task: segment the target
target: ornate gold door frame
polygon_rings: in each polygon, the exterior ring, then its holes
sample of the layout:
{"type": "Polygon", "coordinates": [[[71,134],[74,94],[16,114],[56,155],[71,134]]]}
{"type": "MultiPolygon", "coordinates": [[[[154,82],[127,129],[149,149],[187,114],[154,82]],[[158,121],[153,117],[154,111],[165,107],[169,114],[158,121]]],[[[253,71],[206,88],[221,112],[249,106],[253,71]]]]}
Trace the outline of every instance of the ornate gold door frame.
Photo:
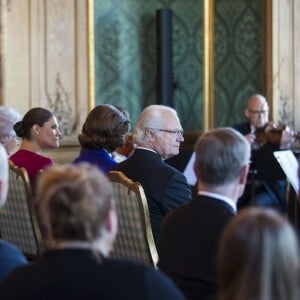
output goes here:
{"type": "Polygon", "coordinates": [[[203,112],[202,110],[203,118],[203,131],[207,130],[214,127],[214,25],[214,0],[203,0],[203,26],[204,30],[203,37],[203,43],[204,47],[203,56],[203,112]]]}

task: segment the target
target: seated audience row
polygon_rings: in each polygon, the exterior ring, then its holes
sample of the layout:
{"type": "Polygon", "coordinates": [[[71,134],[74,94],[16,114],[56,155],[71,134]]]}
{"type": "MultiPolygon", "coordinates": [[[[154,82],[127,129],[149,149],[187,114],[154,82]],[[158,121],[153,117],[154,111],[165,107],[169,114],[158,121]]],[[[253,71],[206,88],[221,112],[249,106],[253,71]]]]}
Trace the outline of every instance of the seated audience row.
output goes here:
{"type": "Polygon", "coordinates": [[[39,176],[36,197],[40,200],[42,216],[50,229],[53,248],[48,250],[40,261],[21,267],[10,273],[0,286],[1,299],[65,299],[138,299],[184,299],[183,295],[168,278],[153,268],[137,263],[126,261],[111,260],[108,257],[117,233],[117,218],[112,186],[108,180],[96,166],[81,163],[77,165],[51,166],[39,176]]]}
{"type": "MultiPolygon", "coordinates": [[[[5,146],[8,153],[11,154],[16,147],[16,137],[23,139],[18,151],[11,155],[10,159],[14,164],[27,170],[31,184],[34,190],[36,177],[40,170],[43,170],[54,163],[52,159],[41,155],[41,151],[47,149],[54,149],[59,147],[59,142],[62,136],[57,120],[52,112],[44,108],[38,107],[29,110],[24,116],[22,120],[19,114],[11,108],[4,106],[0,108],[0,118],[1,128],[0,133],[1,143],[5,146]]],[[[107,104],[103,104],[95,107],[88,115],[83,125],[81,134],[79,134],[78,139],[82,149],[80,154],[73,163],[88,162],[96,165],[105,173],[111,170],[117,163],[110,154],[124,144],[124,139],[130,128],[130,122],[128,113],[123,109],[107,104]]]]}
{"type": "MultiPolygon", "coordinates": [[[[37,300],[42,293],[53,297],[58,291],[49,287],[55,284],[66,286],[65,293],[60,293],[62,298],[84,297],[89,289],[91,298],[104,294],[116,299],[124,295],[134,299],[143,298],[148,294],[150,299],[183,299],[181,293],[160,272],[138,264],[110,260],[108,256],[117,232],[117,222],[111,185],[103,174],[113,169],[122,171],[130,178],[141,183],[146,194],[150,212],[151,224],[158,248],[160,269],[171,278],[187,299],[217,299],[219,282],[219,299],[296,299],[298,294],[299,264],[297,238],[291,227],[285,219],[273,211],[257,209],[246,210],[235,217],[237,201],[244,191],[250,160],[250,145],[242,135],[230,128],[221,128],[208,131],[199,138],[195,149],[196,155],[195,170],[198,180],[198,195],[190,202],[190,189],[183,174],[162,161],[179,153],[179,147],[183,139],[183,131],[175,110],[162,105],[151,105],[142,112],[134,129],[133,140],[136,146],[134,153],[126,160],[120,164],[113,160],[110,153],[123,144],[125,135],[130,127],[128,114],[123,110],[113,106],[104,104],[95,107],[88,115],[78,138],[83,149],[73,165],[51,166],[54,162],[40,155],[42,149],[58,147],[61,135],[56,118],[51,112],[42,108],[33,108],[14,127],[17,135],[23,139],[20,150],[11,156],[16,165],[23,165],[16,158],[24,158],[24,168],[31,167],[29,162],[48,162],[33,171],[32,186],[38,185],[36,199],[41,206],[39,212],[49,229],[53,248],[46,252],[42,260],[36,264],[19,268],[9,276],[0,288],[0,294],[9,299],[18,298],[21,294],[37,300]],[[217,255],[219,251],[220,273],[217,277],[217,255]],[[46,168],[37,182],[35,177],[38,171],[46,168]],[[121,270],[132,275],[125,278],[116,271],[121,270]],[[114,279],[117,289],[107,283],[110,277],[114,279]],[[68,283],[70,279],[76,287],[81,285],[81,290],[73,289],[68,283]],[[94,277],[103,282],[97,287],[94,277]],[[289,251],[283,252],[285,244],[289,245],[289,251]],[[37,283],[42,288],[38,291],[34,288],[37,283]],[[17,291],[12,288],[16,285],[21,286],[17,291]],[[88,162],[97,166],[88,165],[81,162],[88,162]],[[272,264],[275,258],[279,265],[272,264]],[[284,270],[290,270],[289,277],[284,270]],[[255,270],[260,270],[261,278],[255,270]],[[233,250],[231,245],[237,245],[233,250]]],[[[26,260],[17,249],[2,241],[0,249],[9,249],[17,261],[4,272],[3,279],[17,265],[26,264],[26,260]]],[[[5,175],[0,183],[0,195],[6,197],[5,175]]]]}
{"type": "MultiPolygon", "coordinates": [[[[40,177],[36,196],[40,199],[42,215],[51,229],[53,248],[48,250],[40,261],[26,266],[26,259],[16,248],[0,240],[0,279],[4,280],[0,286],[1,299],[18,299],[22,297],[33,299],[45,298],[70,299],[80,299],[88,295],[89,299],[95,299],[101,297],[105,299],[118,299],[122,297],[133,299],[185,299],[172,283],[157,270],[136,263],[108,259],[108,256],[117,232],[117,219],[111,184],[96,167],[86,164],[71,165],[53,166],[47,169],[40,177]]],[[[220,242],[219,253],[220,272],[219,277],[219,300],[233,299],[288,300],[298,299],[299,285],[299,254],[297,237],[290,224],[275,211],[257,208],[250,208],[241,212],[226,225],[220,242]]],[[[4,148],[0,145],[0,192],[2,206],[7,192],[7,157],[4,148]]],[[[204,294],[200,292],[197,299],[216,299],[212,294],[204,294]]],[[[194,299],[196,295],[189,295],[185,288],[186,299],[194,299]]],[[[210,198],[212,203],[225,200],[210,198]]],[[[202,248],[209,248],[207,243],[203,243],[202,248]]],[[[188,287],[195,292],[192,284],[188,287]]],[[[213,232],[214,224],[209,229],[213,232]]],[[[202,263],[210,269],[209,264],[202,263]]],[[[186,244],[187,248],[194,245],[186,244]]]]}

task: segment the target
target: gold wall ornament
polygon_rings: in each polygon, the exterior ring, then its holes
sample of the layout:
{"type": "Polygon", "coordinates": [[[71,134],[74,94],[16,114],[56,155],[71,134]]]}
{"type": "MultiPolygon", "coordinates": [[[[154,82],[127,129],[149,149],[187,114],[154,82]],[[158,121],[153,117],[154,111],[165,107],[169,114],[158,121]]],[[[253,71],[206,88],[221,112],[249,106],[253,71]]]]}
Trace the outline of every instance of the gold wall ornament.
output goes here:
{"type": "Polygon", "coordinates": [[[203,131],[207,130],[214,127],[214,24],[214,0],[203,0],[203,29],[204,27],[203,42],[204,47],[203,56],[203,112],[203,131]]]}

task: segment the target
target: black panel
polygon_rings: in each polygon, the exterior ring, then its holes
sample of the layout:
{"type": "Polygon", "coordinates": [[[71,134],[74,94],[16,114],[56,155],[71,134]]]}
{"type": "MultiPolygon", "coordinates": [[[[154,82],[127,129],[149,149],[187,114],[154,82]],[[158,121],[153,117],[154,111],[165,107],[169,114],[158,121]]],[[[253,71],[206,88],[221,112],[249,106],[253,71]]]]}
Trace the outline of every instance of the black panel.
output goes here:
{"type": "Polygon", "coordinates": [[[157,37],[157,103],[173,107],[173,77],[172,54],[172,11],[169,9],[161,9],[156,11],[157,37]]]}

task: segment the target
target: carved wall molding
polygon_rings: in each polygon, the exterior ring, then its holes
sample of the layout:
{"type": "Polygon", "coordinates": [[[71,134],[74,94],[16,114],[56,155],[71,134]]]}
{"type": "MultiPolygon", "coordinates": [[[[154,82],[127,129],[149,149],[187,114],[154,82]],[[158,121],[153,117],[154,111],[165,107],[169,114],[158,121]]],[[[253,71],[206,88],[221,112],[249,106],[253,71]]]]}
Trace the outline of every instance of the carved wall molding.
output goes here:
{"type": "Polygon", "coordinates": [[[89,7],[91,0],[86,1],[76,0],[72,1],[66,0],[31,0],[27,1],[11,0],[2,0],[0,5],[1,13],[1,75],[0,102],[14,107],[22,113],[35,106],[40,106],[48,108],[56,114],[64,135],[61,145],[69,145],[78,144],[77,139],[78,132],[88,112],[93,104],[93,99],[89,98],[91,94],[90,89],[94,87],[90,82],[89,57],[91,48],[89,44],[89,36],[91,32],[89,28],[89,7]]]}
{"type": "Polygon", "coordinates": [[[300,32],[300,20],[296,17],[300,15],[300,2],[297,0],[274,0],[272,3],[272,49],[272,71],[273,107],[273,116],[275,121],[281,121],[287,124],[292,128],[296,130],[300,130],[300,119],[298,118],[300,111],[300,86],[297,82],[300,75],[300,56],[299,52],[300,44],[299,36],[300,32]]]}

